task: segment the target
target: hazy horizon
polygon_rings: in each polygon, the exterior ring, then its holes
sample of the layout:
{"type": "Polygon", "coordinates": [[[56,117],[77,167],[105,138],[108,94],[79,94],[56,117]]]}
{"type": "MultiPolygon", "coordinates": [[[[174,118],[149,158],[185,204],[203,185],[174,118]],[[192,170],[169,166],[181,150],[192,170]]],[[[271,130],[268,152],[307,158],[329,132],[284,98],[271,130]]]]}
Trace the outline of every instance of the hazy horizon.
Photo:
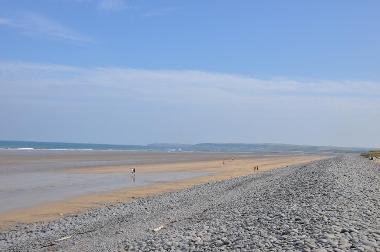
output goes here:
{"type": "Polygon", "coordinates": [[[0,49],[0,138],[5,140],[145,145],[152,143],[276,143],[321,146],[366,147],[380,148],[380,36],[378,32],[380,1],[321,1],[310,3],[294,0],[285,2],[271,1],[256,2],[250,1],[187,2],[169,1],[88,0],[20,1],[0,0],[0,32],[2,40],[0,49]]]}
{"type": "Polygon", "coordinates": [[[371,146],[349,146],[321,145],[317,145],[301,144],[293,143],[271,142],[254,142],[256,143],[250,142],[203,142],[191,143],[169,142],[155,142],[143,144],[115,143],[109,143],[105,142],[101,143],[97,142],[73,142],[51,141],[29,140],[20,140],[4,139],[0,139],[0,143],[3,142],[19,142],[42,143],[53,143],[72,144],[105,145],[109,145],[132,146],[138,146],[161,145],[190,145],[188,146],[195,145],[205,144],[228,145],[230,144],[235,145],[280,145],[299,146],[322,147],[326,147],[349,148],[353,148],[376,149],[379,147],[371,146]]]}

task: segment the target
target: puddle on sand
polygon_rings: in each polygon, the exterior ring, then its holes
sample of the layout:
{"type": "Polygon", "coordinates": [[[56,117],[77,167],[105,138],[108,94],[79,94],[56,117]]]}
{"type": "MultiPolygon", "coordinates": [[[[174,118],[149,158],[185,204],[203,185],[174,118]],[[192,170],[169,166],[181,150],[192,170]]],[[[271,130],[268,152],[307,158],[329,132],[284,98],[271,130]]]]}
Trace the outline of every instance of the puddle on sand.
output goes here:
{"type": "Polygon", "coordinates": [[[72,173],[66,173],[32,172],[34,173],[13,174],[0,176],[0,213],[6,212],[11,210],[36,206],[40,204],[63,200],[73,197],[93,193],[97,193],[106,192],[123,188],[144,186],[159,182],[167,182],[196,177],[209,174],[206,172],[174,172],[146,173],[133,175],[126,173],[94,174],[88,173],[84,174],[72,173]]]}

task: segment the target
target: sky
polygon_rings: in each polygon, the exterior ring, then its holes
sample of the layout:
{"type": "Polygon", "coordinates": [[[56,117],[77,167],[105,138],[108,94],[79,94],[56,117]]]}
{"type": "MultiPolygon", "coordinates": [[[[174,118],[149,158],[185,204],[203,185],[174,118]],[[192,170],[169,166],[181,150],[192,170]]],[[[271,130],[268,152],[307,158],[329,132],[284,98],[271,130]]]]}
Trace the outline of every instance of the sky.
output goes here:
{"type": "Polygon", "coordinates": [[[232,1],[218,0],[201,1],[137,0],[0,0],[0,139],[124,144],[225,142],[248,143],[279,143],[365,147],[380,147],[380,0],[334,0],[305,1],[301,0],[232,1]]]}

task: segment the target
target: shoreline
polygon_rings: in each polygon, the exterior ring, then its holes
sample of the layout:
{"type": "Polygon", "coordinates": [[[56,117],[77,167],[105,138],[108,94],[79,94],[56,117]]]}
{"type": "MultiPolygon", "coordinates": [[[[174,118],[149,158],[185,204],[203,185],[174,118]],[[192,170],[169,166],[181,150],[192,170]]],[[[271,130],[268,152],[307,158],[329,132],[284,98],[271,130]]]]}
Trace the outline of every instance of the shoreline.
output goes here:
{"type": "Polygon", "coordinates": [[[312,155],[302,155],[298,156],[248,157],[237,157],[233,160],[220,159],[203,161],[193,161],[150,164],[146,164],[115,166],[84,167],[72,169],[65,169],[64,173],[87,173],[91,174],[112,173],[125,173],[129,172],[131,167],[137,167],[137,177],[139,173],[180,171],[207,172],[209,175],[167,182],[159,182],[147,186],[137,187],[132,187],[100,193],[93,193],[55,202],[45,203],[35,207],[24,208],[7,212],[0,214],[0,229],[5,230],[17,224],[25,224],[43,221],[48,221],[56,219],[66,215],[76,214],[85,211],[89,209],[102,207],[112,204],[131,201],[137,198],[149,197],[155,195],[170,192],[182,190],[196,185],[238,177],[250,174],[256,172],[251,168],[255,165],[259,165],[260,169],[259,172],[293,165],[297,165],[326,158],[326,156],[312,155]],[[225,165],[222,164],[224,160],[225,165]]]}
{"type": "Polygon", "coordinates": [[[43,250],[66,251],[149,251],[147,250],[186,251],[222,250],[229,251],[241,250],[254,251],[300,250],[305,251],[348,250],[374,251],[379,249],[378,236],[379,225],[377,221],[379,214],[379,166],[356,155],[342,155],[322,160],[225,180],[213,183],[207,183],[171,193],[167,193],[100,208],[95,208],[80,214],[65,216],[54,221],[15,226],[11,230],[0,232],[0,250],[9,251],[43,250]]]}

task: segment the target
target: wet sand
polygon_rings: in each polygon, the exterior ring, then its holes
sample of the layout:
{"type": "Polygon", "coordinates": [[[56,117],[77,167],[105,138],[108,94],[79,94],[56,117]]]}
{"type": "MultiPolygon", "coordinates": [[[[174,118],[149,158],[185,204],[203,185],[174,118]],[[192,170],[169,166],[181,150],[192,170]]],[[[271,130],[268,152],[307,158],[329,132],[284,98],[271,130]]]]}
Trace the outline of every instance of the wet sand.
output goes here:
{"type": "Polygon", "coordinates": [[[52,173],[44,172],[26,173],[4,176],[0,176],[0,197],[1,201],[0,208],[0,214],[6,212],[22,208],[33,207],[42,204],[51,202],[60,201],[70,198],[93,193],[98,193],[107,192],[124,188],[139,187],[147,186],[156,183],[173,181],[191,178],[206,175],[205,172],[176,171],[170,172],[152,172],[141,174],[137,177],[127,172],[123,173],[74,173],[66,172],[60,173],[56,172],[52,173]]]}
{"type": "Polygon", "coordinates": [[[259,164],[259,172],[290,165],[305,163],[324,157],[314,155],[282,156],[266,155],[203,153],[165,153],[94,151],[81,152],[77,151],[2,151],[0,153],[0,179],[4,182],[0,188],[0,199],[4,202],[8,201],[13,203],[0,206],[0,227],[5,228],[17,223],[27,223],[44,220],[50,220],[66,214],[72,214],[90,208],[103,206],[107,204],[131,200],[137,197],[145,197],[165,192],[179,190],[193,185],[215,181],[246,175],[254,172],[253,167],[259,164]],[[132,166],[137,172],[133,182],[129,173],[132,166]],[[66,181],[72,181],[68,186],[66,181]],[[60,187],[56,184],[62,183],[60,187]],[[20,192],[24,192],[23,196],[20,192]]]}

